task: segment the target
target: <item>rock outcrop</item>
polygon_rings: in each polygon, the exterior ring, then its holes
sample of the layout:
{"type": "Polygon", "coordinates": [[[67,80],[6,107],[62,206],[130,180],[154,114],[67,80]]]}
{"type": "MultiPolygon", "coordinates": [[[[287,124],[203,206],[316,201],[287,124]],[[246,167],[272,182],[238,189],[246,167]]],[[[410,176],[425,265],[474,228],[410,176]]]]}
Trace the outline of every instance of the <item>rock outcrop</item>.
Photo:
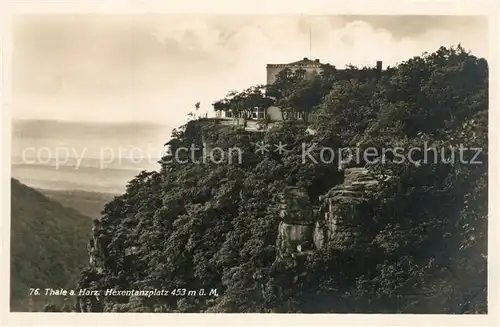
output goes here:
{"type": "Polygon", "coordinates": [[[359,226],[350,220],[350,214],[365,198],[367,189],[377,184],[376,180],[370,176],[366,168],[350,168],[345,170],[344,182],[336,186],[320,198],[320,206],[317,210],[311,203],[305,190],[298,187],[288,187],[283,191],[280,208],[280,215],[281,221],[278,228],[277,249],[277,261],[283,261],[291,258],[296,259],[306,256],[321,248],[327,243],[333,242],[340,245],[347,244],[356,236],[359,226]]]}
{"type": "MultiPolygon", "coordinates": [[[[93,222],[92,233],[92,237],[89,241],[87,246],[89,254],[89,270],[94,274],[102,274],[104,270],[104,250],[99,238],[102,227],[100,221],[94,218],[93,222]]],[[[77,298],[77,307],[78,311],[83,312],[90,312],[95,311],[94,308],[101,306],[102,297],[97,293],[93,294],[89,289],[84,296],[79,295],[77,298]]]]}
{"type": "Polygon", "coordinates": [[[99,233],[101,229],[101,222],[95,218],[93,221],[92,234],[92,238],[89,242],[88,246],[89,250],[89,267],[99,273],[103,273],[103,263],[102,257],[103,251],[101,243],[99,240],[99,233]]]}
{"type": "Polygon", "coordinates": [[[280,208],[280,215],[281,221],[278,228],[277,250],[278,254],[278,259],[283,259],[286,257],[290,257],[294,258],[298,256],[303,256],[309,254],[314,250],[313,245],[314,219],[313,208],[310,203],[307,193],[302,189],[298,187],[289,187],[283,191],[280,208]]]}
{"type": "Polygon", "coordinates": [[[349,168],[345,170],[344,183],[337,185],[319,199],[321,205],[319,218],[316,222],[313,238],[314,242],[316,248],[322,248],[326,242],[334,242],[337,244],[343,244],[348,243],[356,236],[359,226],[354,222],[350,220],[350,213],[357,209],[355,207],[365,200],[366,192],[371,187],[375,186],[377,182],[369,173],[367,169],[363,168],[349,168]]]}

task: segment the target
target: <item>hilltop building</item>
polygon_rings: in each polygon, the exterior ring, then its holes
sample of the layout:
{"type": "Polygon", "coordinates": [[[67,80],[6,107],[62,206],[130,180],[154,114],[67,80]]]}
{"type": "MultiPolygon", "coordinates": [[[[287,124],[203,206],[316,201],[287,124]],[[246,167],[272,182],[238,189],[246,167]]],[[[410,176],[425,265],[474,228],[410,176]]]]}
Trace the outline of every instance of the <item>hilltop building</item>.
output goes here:
{"type": "MultiPolygon", "coordinates": [[[[285,69],[289,69],[293,71],[301,69],[306,72],[306,77],[312,77],[322,72],[324,66],[329,64],[321,63],[319,59],[312,60],[306,57],[302,59],[302,60],[286,64],[267,64],[266,68],[267,76],[267,85],[274,83],[279,73],[285,69]]],[[[281,110],[275,106],[271,106],[267,108],[255,108],[250,117],[242,117],[232,114],[231,111],[216,110],[216,118],[224,118],[236,120],[263,120],[266,118],[270,121],[283,121],[283,116],[281,110]]],[[[382,61],[377,61],[375,69],[379,72],[382,71],[382,61]]],[[[295,119],[301,119],[301,113],[295,113],[295,119]]],[[[335,67],[336,66],[329,66],[335,68],[335,67]]]]}
{"type": "Polygon", "coordinates": [[[313,76],[317,74],[321,73],[323,64],[321,63],[319,59],[311,60],[306,57],[301,60],[287,64],[267,64],[266,68],[267,72],[267,84],[271,84],[275,81],[277,76],[282,70],[287,69],[294,71],[301,69],[306,70],[306,75],[313,76]]]}

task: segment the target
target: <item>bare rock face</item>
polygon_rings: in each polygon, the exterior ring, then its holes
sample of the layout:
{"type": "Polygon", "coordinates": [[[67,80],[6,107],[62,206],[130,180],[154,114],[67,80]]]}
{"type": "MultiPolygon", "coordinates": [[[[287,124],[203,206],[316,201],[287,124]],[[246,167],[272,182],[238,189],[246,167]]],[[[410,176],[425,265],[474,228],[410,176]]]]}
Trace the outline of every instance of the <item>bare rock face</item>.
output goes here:
{"type": "Polygon", "coordinates": [[[369,188],[377,184],[377,182],[369,173],[367,169],[363,168],[350,168],[345,170],[345,175],[343,183],[334,187],[326,194],[320,197],[321,206],[319,219],[316,224],[313,234],[314,243],[316,248],[322,248],[325,243],[334,241],[338,244],[347,243],[356,235],[358,226],[349,219],[349,213],[356,208],[357,205],[365,200],[365,191],[369,188]]]}
{"type": "Polygon", "coordinates": [[[279,226],[279,248],[283,250],[288,251],[293,254],[298,255],[302,252],[313,250],[313,238],[314,225],[310,224],[304,225],[296,224],[290,224],[285,222],[281,222],[279,226]]]}
{"type": "Polygon", "coordinates": [[[308,254],[314,249],[313,245],[314,219],[314,213],[307,193],[302,189],[298,187],[288,187],[283,191],[280,207],[280,217],[282,220],[279,225],[278,230],[277,248],[278,254],[278,258],[302,256],[308,254]]]}
{"type": "MultiPolygon", "coordinates": [[[[99,237],[102,227],[101,223],[98,219],[94,219],[93,222],[92,233],[92,237],[89,241],[87,247],[89,255],[89,268],[94,272],[98,274],[102,274],[104,270],[103,261],[103,247],[100,241],[99,237]]],[[[91,312],[95,311],[94,308],[99,307],[102,301],[102,297],[94,294],[89,293],[84,296],[77,295],[77,311],[84,312],[91,312]]]]}
{"type": "Polygon", "coordinates": [[[336,186],[320,198],[320,207],[318,211],[314,209],[305,190],[298,187],[288,187],[283,191],[280,208],[280,215],[281,221],[278,228],[277,251],[277,259],[281,260],[306,256],[321,248],[327,243],[334,242],[339,245],[348,244],[356,235],[359,227],[350,219],[352,211],[365,199],[367,189],[378,183],[365,168],[350,168],[345,170],[344,182],[336,186]]]}
{"type": "Polygon", "coordinates": [[[99,273],[103,273],[102,256],[102,246],[99,240],[98,236],[101,229],[101,222],[95,218],[93,222],[94,224],[92,230],[92,238],[89,242],[88,246],[89,254],[89,265],[91,268],[99,273]]]}

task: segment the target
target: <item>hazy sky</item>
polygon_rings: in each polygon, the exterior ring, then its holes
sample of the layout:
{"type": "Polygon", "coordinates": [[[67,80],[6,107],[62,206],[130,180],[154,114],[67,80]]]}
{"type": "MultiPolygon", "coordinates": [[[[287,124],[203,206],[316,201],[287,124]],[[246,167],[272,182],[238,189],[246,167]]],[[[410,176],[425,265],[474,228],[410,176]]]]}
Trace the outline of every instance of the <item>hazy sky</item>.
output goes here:
{"type": "Polygon", "coordinates": [[[270,63],[288,63],[310,56],[343,68],[346,64],[373,65],[376,60],[383,60],[384,66],[393,65],[425,51],[431,52],[442,46],[461,44],[478,56],[487,57],[488,24],[485,17],[423,16],[269,16],[103,15],[40,15],[17,17],[14,24],[13,47],[13,117],[87,121],[154,121],[176,126],[185,122],[187,113],[193,109],[196,102],[201,101],[201,111],[211,111],[211,103],[232,90],[265,83],[265,64],[270,63]],[[312,29],[312,52],[309,48],[309,29],[312,29]]]}

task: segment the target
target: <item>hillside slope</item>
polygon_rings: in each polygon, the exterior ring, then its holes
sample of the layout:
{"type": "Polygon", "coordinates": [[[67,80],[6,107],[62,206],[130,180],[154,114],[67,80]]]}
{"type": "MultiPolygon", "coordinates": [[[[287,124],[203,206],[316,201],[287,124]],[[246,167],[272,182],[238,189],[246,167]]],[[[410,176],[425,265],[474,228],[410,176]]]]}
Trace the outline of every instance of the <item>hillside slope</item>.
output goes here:
{"type": "MultiPolygon", "coordinates": [[[[412,58],[379,74],[369,69],[350,68],[339,72],[329,66],[319,75],[308,80],[299,72],[284,71],[266,91],[272,92],[277,105],[290,113],[299,112],[314,117],[314,126],[293,119],[261,133],[252,133],[238,127],[224,126],[217,120],[194,120],[172,134],[169,153],[163,159],[161,172],[142,172],[128,183],[126,192],[106,205],[100,221],[95,227],[90,250],[93,263],[81,273],[80,286],[100,291],[111,288],[121,290],[168,291],[170,295],[150,296],[92,296],[79,298],[82,311],[140,312],[337,313],[487,313],[488,131],[488,63],[457,47],[412,58]],[[221,151],[214,152],[215,160],[202,160],[203,151],[187,152],[202,147],[223,149],[226,156],[219,160],[221,151]],[[353,158],[339,157],[339,149],[352,149],[353,158]],[[286,151],[279,151],[279,144],[286,145],[286,151]]],[[[230,96],[217,104],[223,110],[230,108],[243,113],[270,104],[257,86],[230,96]]]]}
{"type": "MultiPolygon", "coordinates": [[[[86,245],[91,233],[92,220],[73,209],[67,208],[12,178],[11,181],[11,311],[26,311],[31,309],[39,311],[48,299],[42,296],[34,296],[30,302],[29,288],[46,288],[73,287],[82,266],[88,263],[88,256],[86,245]]],[[[62,303],[64,299],[59,297],[51,297],[50,302],[55,303],[62,303]]],[[[70,303],[75,299],[68,299],[70,303]]]]}

